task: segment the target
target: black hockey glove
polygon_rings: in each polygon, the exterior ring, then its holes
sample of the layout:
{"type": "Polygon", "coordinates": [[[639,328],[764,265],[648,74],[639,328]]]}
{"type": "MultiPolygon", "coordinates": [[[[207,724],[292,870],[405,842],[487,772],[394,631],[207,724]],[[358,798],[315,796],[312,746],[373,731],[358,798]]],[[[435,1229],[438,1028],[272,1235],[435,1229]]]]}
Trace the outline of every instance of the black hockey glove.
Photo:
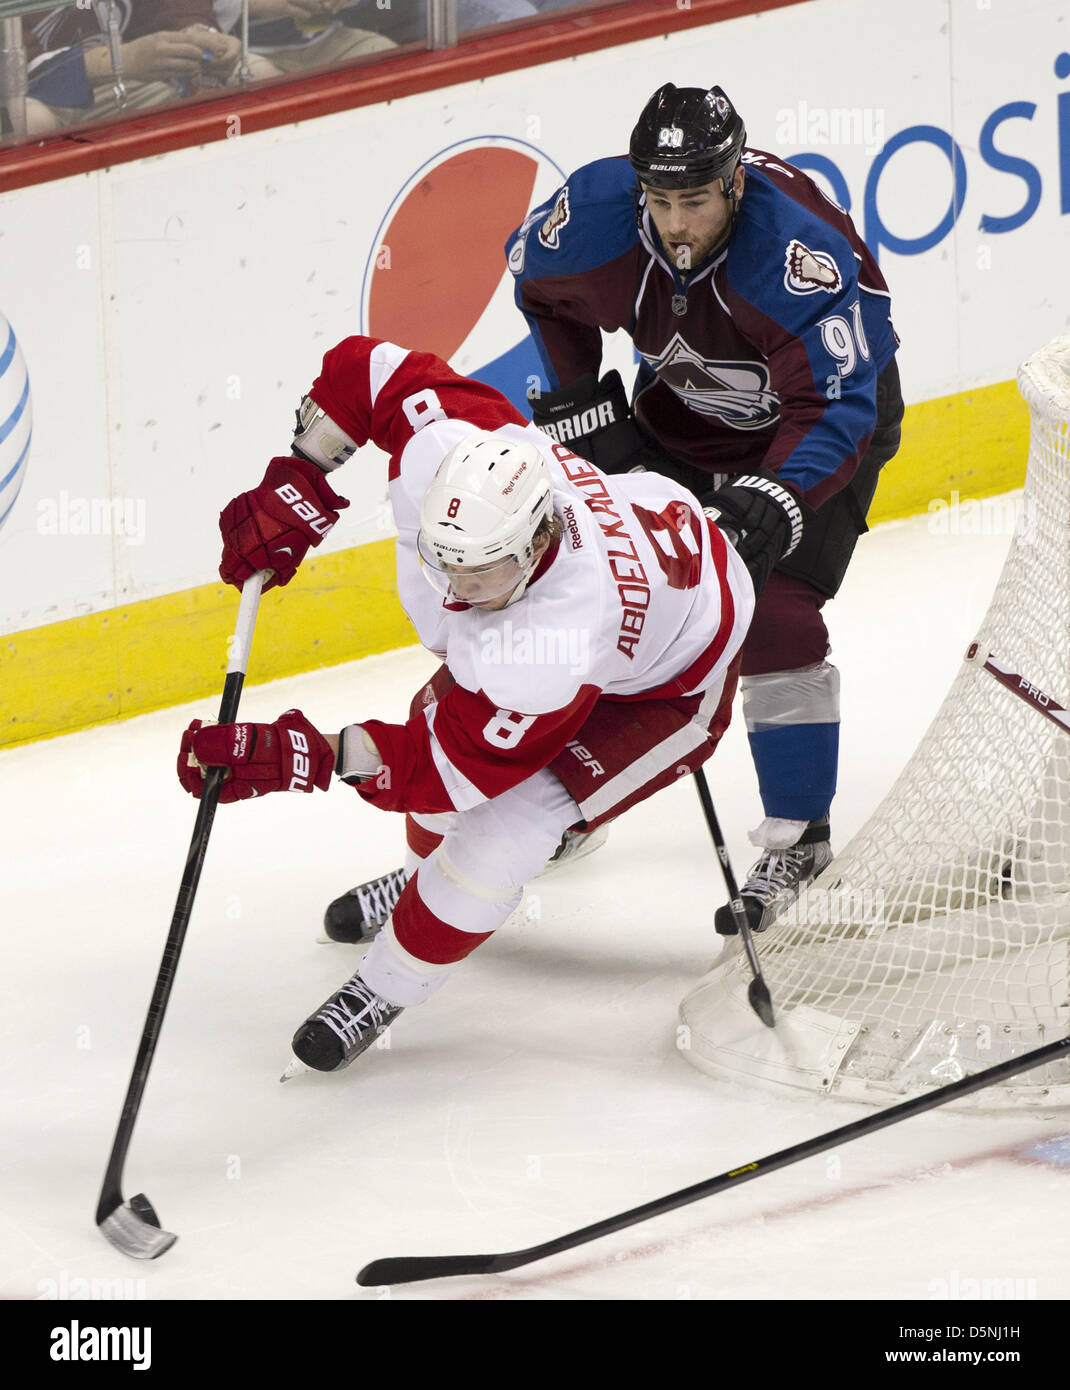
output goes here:
{"type": "Polygon", "coordinates": [[[531,402],[533,423],[557,441],[607,474],[646,470],[663,471],[674,462],[639,428],[633,417],[619,373],[611,370],[599,382],[591,372],[564,389],[540,395],[531,402]]]}
{"type": "Polygon", "coordinates": [[[779,480],[775,473],[762,469],[736,477],[702,499],[704,511],[728,534],[751,576],[756,597],[760,596],[774,566],[796,549],[802,536],[804,524],[804,506],[793,491],[779,480]]]}

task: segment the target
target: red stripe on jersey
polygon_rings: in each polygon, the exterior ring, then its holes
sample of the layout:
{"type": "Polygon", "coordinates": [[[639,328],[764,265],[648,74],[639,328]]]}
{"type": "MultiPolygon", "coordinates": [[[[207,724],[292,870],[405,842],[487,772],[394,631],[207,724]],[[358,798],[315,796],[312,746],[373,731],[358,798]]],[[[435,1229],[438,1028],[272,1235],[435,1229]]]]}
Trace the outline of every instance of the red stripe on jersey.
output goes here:
{"type": "Polygon", "coordinates": [[[406,814],[406,841],[408,849],[421,859],[427,858],[442,843],[443,835],[420,826],[411,815],[406,814]]]}
{"type": "Polygon", "coordinates": [[[394,934],[400,945],[411,955],[429,964],[448,964],[464,959],[493,932],[473,933],[461,931],[438,918],[425,904],[419,894],[419,870],[416,875],[406,884],[393,911],[392,918],[394,934]]]}
{"type": "Polygon", "coordinates": [[[598,687],[583,684],[569,705],[543,715],[530,715],[497,708],[482,691],[474,693],[459,686],[452,687],[434,708],[434,734],[449,763],[490,800],[546,767],[565,746],[592,709],[600,694],[598,687]]]}
{"type": "Polygon", "coordinates": [[[360,446],[370,440],[391,455],[389,478],[397,478],[400,468],[399,455],[420,427],[433,421],[448,419],[464,420],[479,429],[494,430],[506,424],[528,425],[528,421],[492,386],[457,375],[444,360],[430,353],[399,349],[406,354],[372,401],[372,352],[385,341],[360,335],[345,339],[325,355],[321,371],[310,391],[311,398],[360,446]]]}
{"type": "Polygon", "coordinates": [[[419,690],[410,702],[408,713],[410,719],[421,713],[423,709],[442,698],[455,681],[444,662],[419,690]]]}
{"type": "MultiPolygon", "coordinates": [[[[486,798],[491,800],[544,768],[564,747],[592,709],[600,693],[597,687],[585,684],[568,706],[544,715],[530,715],[499,709],[484,695],[454,685],[434,704],[433,721],[434,735],[447,761],[486,798]]],[[[359,720],[376,747],[383,770],[373,779],[356,788],[363,799],[384,810],[432,813],[457,810],[434,762],[431,747],[431,730],[422,711],[402,726],[371,720],[359,720]]]]}
{"type": "Polygon", "coordinates": [[[374,779],[358,785],[356,789],[363,799],[383,810],[431,813],[448,812],[456,809],[434,763],[430,745],[430,732],[424,714],[420,713],[401,726],[374,720],[359,721],[374,743],[380,759],[381,769],[374,779]]]}
{"type": "Polygon", "coordinates": [[[720,595],[720,623],[712,642],[680,675],[658,687],[634,696],[619,697],[609,696],[604,698],[634,700],[673,699],[700,689],[724,653],[735,625],[735,605],[727,574],[727,544],[722,533],[711,519],[706,518],[710,535],[713,565],[718,579],[720,595]]]}

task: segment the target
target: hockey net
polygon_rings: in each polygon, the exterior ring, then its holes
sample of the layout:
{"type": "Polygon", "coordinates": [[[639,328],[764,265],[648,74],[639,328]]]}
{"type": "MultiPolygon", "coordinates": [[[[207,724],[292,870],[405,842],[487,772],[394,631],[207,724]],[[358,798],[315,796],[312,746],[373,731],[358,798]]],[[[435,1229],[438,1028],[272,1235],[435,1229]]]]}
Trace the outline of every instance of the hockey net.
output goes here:
{"type": "MultiPolygon", "coordinates": [[[[747,1005],[750,971],[741,951],[718,964],[681,1003],[682,1045],[689,1061],[716,1076],[773,1083],[882,1104],[912,1096],[1065,1036],[1070,1026],[1067,959],[1070,942],[1070,736],[994,678],[982,665],[989,653],[1065,707],[1070,707],[1070,334],[1032,355],[1017,375],[1031,414],[1030,454],[1023,498],[1010,550],[976,643],[977,659],[965,661],[915,754],[873,816],[795,905],[755,941],[778,1021],[775,1030],[764,1028],[747,1005]]],[[[972,1103],[985,1107],[1070,1104],[1070,1062],[1060,1061],[978,1093],[972,1103]]]]}

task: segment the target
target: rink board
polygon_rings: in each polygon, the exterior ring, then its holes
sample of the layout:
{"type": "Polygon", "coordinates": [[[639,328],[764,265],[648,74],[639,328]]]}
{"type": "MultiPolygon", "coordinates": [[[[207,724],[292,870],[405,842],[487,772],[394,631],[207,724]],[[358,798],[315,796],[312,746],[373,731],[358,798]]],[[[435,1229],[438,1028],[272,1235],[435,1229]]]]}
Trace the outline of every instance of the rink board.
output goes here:
{"type": "MultiPolygon", "coordinates": [[[[6,272],[0,267],[0,310],[14,326],[30,372],[35,436],[21,492],[0,532],[0,745],[139,713],[214,690],[234,599],[217,585],[219,509],[289,445],[294,409],[317,372],[323,352],[348,333],[366,331],[442,351],[460,372],[523,385],[527,339],[502,262],[489,277],[468,255],[476,227],[491,249],[573,167],[620,148],[655,72],[687,85],[727,72],[752,144],[799,164],[848,205],[890,281],[907,413],[903,447],[881,482],[872,522],[1001,494],[1022,481],[1028,444],[1026,413],[1010,380],[1020,360],[1064,326],[1051,268],[1061,264],[1070,199],[1070,99],[1061,91],[1058,6],[1031,6],[1029,20],[955,0],[914,0],[854,23],[859,0],[814,0],[401,97],[0,194],[6,272]],[[398,236],[427,200],[438,268],[403,263],[398,236]],[[835,33],[845,61],[821,77],[822,108],[799,56],[819,33],[835,33]],[[457,201],[456,162],[483,159],[509,179],[469,182],[457,201]],[[887,60],[874,74],[874,48],[887,60]]],[[[390,540],[384,456],[365,448],[337,480],[352,504],[316,557],[337,566],[328,585],[304,574],[271,612],[272,639],[254,660],[251,682],[405,643],[412,635],[389,592],[338,599],[368,567],[384,577],[386,560],[361,554],[390,540]]],[[[607,339],[605,365],[631,369],[631,349],[607,339]]]]}

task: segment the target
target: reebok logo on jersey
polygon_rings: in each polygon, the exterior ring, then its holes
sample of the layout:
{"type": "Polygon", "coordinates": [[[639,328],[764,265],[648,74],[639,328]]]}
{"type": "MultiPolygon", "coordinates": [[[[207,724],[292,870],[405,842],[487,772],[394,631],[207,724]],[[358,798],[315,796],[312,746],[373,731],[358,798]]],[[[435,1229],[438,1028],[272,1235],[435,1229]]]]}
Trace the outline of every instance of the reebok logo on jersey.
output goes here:
{"type": "Polygon", "coordinates": [[[830,294],[838,293],[843,283],[836,262],[829,252],[821,251],[812,251],[797,239],[793,239],[786,247],[785,256],[786,272],[784,282],[787,289],[794,294],[808,294],[820,290],[830,294]]]}
{"type": "Polygon", "coordinates": [[[565,506],[562,513],[570,539],[571,549],[575,551],[583,548],[583,540],[575,514],[573,506],[565,506]]]}
{"type": "Polygon", "coordinates": [[[566,185],[561,189],[550,214],[543,223],[538,232],[539,242],[549,250],[559,250],[561,229],[568,224],[570,217],[568,186],[566,185]]]}

